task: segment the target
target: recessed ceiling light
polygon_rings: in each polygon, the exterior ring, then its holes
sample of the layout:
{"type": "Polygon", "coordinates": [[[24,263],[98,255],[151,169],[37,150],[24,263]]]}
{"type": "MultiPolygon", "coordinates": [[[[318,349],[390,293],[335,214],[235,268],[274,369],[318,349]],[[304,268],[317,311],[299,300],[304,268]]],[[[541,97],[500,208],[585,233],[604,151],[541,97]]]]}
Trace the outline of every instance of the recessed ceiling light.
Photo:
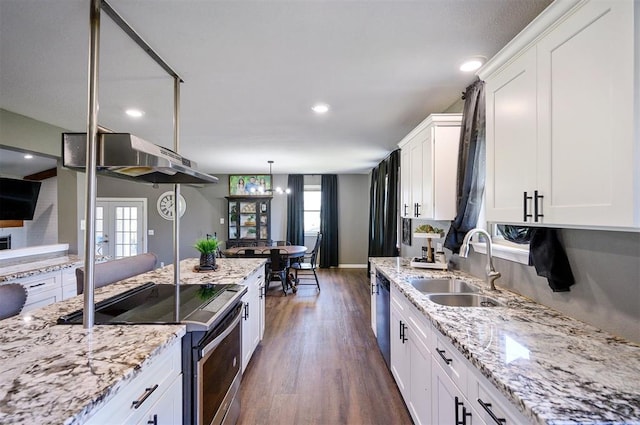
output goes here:
{"type": "Polygon", "coordinates": [[[311,108],[315,113],[320,114],[324,114],[328,112],[329,110],[329,105],[321,103],[317,103],[319,104],[316,104],[311,108]]]}
{"type": "Polygon", "coordinates": [[[144,112],[140,110],[136,109],[128,109],[124,112],[129,116],[135,118],[139,118],[143,116],[144,114],[144,112]]]}
{"type": "Polygon", "coordinates": [[[33,157],[33,155],[29,154],[25,154],[24,157],[26,159],[32,159],[33,157]]]}
{"type": "Polygon", "coordinates": [[[460,65],[460,71],[466,72],[470,72],[474,71],[478,69],[482,66],[483,62],[484,61],[480,58],[473,58],[467,60],[460,65]]]}

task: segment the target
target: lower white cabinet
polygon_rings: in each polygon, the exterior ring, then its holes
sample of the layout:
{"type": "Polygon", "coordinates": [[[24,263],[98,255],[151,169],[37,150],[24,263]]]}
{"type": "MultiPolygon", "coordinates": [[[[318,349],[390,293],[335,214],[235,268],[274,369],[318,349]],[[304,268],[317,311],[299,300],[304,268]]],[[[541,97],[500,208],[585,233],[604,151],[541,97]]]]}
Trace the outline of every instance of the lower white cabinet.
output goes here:
{"type": "Polygon", "coordinates": [[[376,273],[375,266],[371,264],[370,267],[370,284],[371,302],[370,306],[371,314],[370,322],[371,320],[371,327],[375,336],[377,336],[377,295],[378,291],[376,279],[376,273]]]}
{"type": "Polygon", "coordinates": [[[21,312],[25,313],[36,309],[62,300],[63,295],[62,290],[60,270],[59,271],[18,279],[9,283],[19,283],[27,290],[27,298],[24,306],[21,312]]]}
{"type": "Polygon", "coordinates": [[[242,319],[242,373],[245,370],[254,352],[262,337],[264,326],[264,316],[265,306],[264,287],[265,283],[264,276],[264,271],[261,269],[248,277],[246,281],[247,291],[242,298],[244,309],[242,319]]]}
{"type": "Polygon", "coordinates": [[[138,425],[174,425],[179,424],[182,417],[182,375],[175,377],[173,382],[160,398],[149,410],[138,423],[138,425]]]}
{"type": "Polygon", "coordinates": [[[5,283],[15,283],[23,285],[27,292],[27,299],[21,313],[25,313],[63,300],[77,295],[77,289],[75,273],[77,266],[63,269],[12,280],[5,283]]]}
{"type": "Polygon", "coordinates": [[[91,425],[118,424],[165,424],[169,425],[182,423],[182,385],[181,360],[181,339],[176,339],[170,347],[157,357],[151,360],[150,364],[143,368],[138,375],[123,388],[110,400],[90,417],[85,423],[91,425]]]}
{"type": "Polygon", "coordinates": [[[429,347],[432,336],[431,329],[424,316],[392,285],[391,290],[391,370],[415,424],[431,424],[431,353],[429,347]]]}
{"type": "Polygon", "coordinates": [[[527,419],[449,342],[448,338],[432,326],[425,315],[417,309],[397,287],[391,284],[391,360],[390,368],[393,376],[415,424],[446,424],[469,425],[485,424],[516,425],[528,424],[532,422],[527,419]]]}

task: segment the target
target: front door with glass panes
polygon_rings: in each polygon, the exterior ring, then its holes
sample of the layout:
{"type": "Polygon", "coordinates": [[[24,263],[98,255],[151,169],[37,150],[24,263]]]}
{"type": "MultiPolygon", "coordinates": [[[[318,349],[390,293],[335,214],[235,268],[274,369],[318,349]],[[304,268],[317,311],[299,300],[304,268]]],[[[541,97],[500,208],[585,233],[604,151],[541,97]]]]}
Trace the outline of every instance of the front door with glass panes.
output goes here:
{"type": "Polygon", "coordinates": [[[107,256],[114,259],[131,256],[146,252],[146,240],[145,236],[146,230],[146,199],[126,199],[98,198],[96,202],[96,256],[107,256]]]}

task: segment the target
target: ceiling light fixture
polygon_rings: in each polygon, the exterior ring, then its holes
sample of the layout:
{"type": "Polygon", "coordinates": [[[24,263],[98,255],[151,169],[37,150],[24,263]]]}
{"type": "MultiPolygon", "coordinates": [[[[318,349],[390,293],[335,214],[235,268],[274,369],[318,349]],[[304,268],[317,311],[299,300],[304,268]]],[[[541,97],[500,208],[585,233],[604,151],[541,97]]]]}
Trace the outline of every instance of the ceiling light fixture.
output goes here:
{"type": "Polygon", "coordinates": [[[139,118],[143,116],[144,114],[144,112],[140,110],[136,109],[127,109],[125,112],[127,115],[133,118],[139,118]]]}
{"type": "Polygon", "coordinates": [[[475,58],[471,58],[467,60],[460,65],[460,71],[467,72],[472,72],[478,69],[482,66],[484,62],[484,58],[476,57],[475,58]]]}
{"type": "Polygon", "coordinates": [[[24,157],[26,159],[32,159],[33,157],[33,155],[29,154],[25,154],[24,157]]]}
{"type": "MultiPolygon", "coordinates": [[[[283,190],[280,186],[276,187],[275,192],[279,194],[289,194],[292,192],[291,191],[288,187],[284,189],[283,190]]],[[[273,165],[274,161],[272,160],[268,160],[269,166],[269,174],[271,178],[271,184],[273,187],[272,163],[273,165]]],[[[273,193],[273,190],[267,190],[267,192],[269,192],[273,193]]]]}
{"type": "Polygon", "coordinates": [[[329,109],[329,105],[322,103],[317,103],[319,104],[315,104],[311,109],[317,114],[324,114],[328,112],[330,108],[329,109]]]}

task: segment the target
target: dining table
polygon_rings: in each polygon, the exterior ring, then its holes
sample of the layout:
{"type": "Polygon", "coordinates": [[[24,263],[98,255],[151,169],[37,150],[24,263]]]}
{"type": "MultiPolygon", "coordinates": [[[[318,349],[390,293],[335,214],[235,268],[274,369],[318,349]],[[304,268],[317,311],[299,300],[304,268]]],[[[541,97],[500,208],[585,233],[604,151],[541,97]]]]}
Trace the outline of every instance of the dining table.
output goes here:
{"type": "MultiPolygon", "coordinates": [[[[296,258],[301,257],[307,252],[307,247],[299,245],[277,245],[273,246],[268,246],[236,247],[228,248],[222,251],[225,257],[239,258],[248,257],[270,257],[270,250],[278,250],[283,257],[285,255],[289,258],[296,258]],[[253,250],[252,255],[245,252],[246,250],[253,250]]],[[[286,279],[285,288],[290,288],[294,293],[297,292],[297,287],[296,282],[292,275],[287,272],[286,275],[286,279]]]]}
{"type": "Polygon", "coordinates": [[[254,256],[269,256],[272,249],[276,249],[280,250],[281,254],[286,255],[290,258],[301,257],[306,253],[308,247],[297,245],[278,245],[274,246],[248,247],[234,247],[223,250],[223,254],[228,257],[241,257],[248,254],[243,254],[242,251],[247,250],[254,250],[254,256]]]}

